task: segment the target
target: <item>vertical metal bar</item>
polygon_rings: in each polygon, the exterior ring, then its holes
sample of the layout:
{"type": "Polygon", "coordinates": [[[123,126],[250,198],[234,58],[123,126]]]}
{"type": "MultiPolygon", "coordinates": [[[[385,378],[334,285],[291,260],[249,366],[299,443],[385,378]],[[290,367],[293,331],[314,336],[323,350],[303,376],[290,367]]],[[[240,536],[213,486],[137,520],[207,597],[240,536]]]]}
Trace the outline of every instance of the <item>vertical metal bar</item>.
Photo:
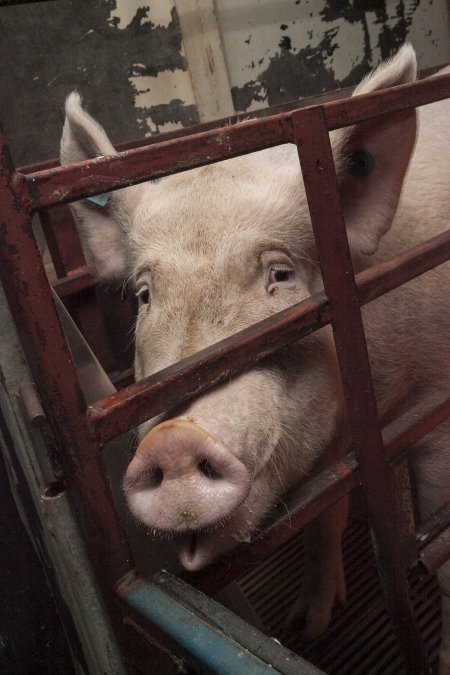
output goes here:
{"type": "Polygon", "coordinates": [[[412,610],[407,579],[403,566],[383,445],[364,332],[343,215],[340,203],[331,145],[322,108],[312,108],[292,114],[294,141],[297,145],[322,273],[325,291],[331,302],[333,332],[347,407],[348,418],[351,429],[354,448],[357,454],[366,495],[370,525],[386,604],[408,665],[408,673],[421,674],[431,672],[412,610]]]}
{"type": "Polygon", "coordinates": [[[73,270],[86,264],[77,231],[70,211],[68,205],[61,205],[52,207],[48,209],[43,209],[39,212],[39,216],[52,261],[58,278],[64,277],[73,270]]]}
{"type": "Polygon", "coordinates": [[[100,586],[110,590],[113,583],[130,568],[129,555],[121,530],[110,490],[104,478],[101,456],[88,432],[85,414],[86,407],[78,379],[52,297],[42,261],[32,230],[30,208],[31,201],[24,181],[15,170],[3,132],[0,128],[0,277],[34,378],[43,401],[46,412],[57,434],[67,479],[76,492],[77,498],[73,505],[80,520],[89,552],[100,586]]]}

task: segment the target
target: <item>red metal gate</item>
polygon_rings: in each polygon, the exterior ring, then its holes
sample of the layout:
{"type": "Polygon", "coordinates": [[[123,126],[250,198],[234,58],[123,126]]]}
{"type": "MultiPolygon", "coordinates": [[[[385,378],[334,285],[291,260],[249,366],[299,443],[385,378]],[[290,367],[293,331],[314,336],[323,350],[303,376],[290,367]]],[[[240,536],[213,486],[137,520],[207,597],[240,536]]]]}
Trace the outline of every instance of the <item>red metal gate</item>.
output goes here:
{"type": "MultiPolygon", "coordinates": [[[[101,450],[104,444],[142,422],[239,373],[272,352],[330,323],[333,330],[355,452],[289,497],[289,516],[279,513],[268,528],[251,547],[244,547],[231,566],[214,565],[200,575],[190,575],[190,581],[210,594],[237,577],[247,563],[260,560],[361,481],[365,489],[378,566],[390,615],[411,673],[430,672],[412,612],[398,527],[392,516],[393,510],[387,463],[450,414],[450,400],[443,401],[420,422],[402,419],[387,429],[384,442],[378,417],[360,309],[363,305],[450,258],[450,231],[354,276],[340,203],[328,132],[382,115],[450,97],[450,76],[446,75],[354,98],[296,110],[131,149],[114,156],[26,174],[15,171],[4,135],[1,139],[0,226],[1,278],[33,375],[59,447],[64,472],[70,484],[92,563],[119,633],[124,615],[129,611],[113,590],[133,566],[102,467],[101,450]],[[324,283],[324,292],[277,314],[87,408],[58,316],[31,226],[32,215],[40,210],[287,142],[297,145],[324,283]]],[[[443,531],[450,524],[450,506],[446,506],[432,523],[424,524],[415,537],[413,531],[406,535],[422,546],[419,558],[433,572],[446,555],[443,531]]]]}

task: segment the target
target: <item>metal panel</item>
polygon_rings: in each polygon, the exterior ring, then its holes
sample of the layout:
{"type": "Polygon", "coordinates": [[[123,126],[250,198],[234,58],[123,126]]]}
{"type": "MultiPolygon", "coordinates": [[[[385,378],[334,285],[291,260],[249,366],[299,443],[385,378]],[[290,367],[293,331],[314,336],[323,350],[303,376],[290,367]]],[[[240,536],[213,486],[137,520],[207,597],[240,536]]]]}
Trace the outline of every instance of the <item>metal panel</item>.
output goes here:
{"type": "MultiPolygon", "coordinates": [[[[25,422],[16,397],[16,393],[21,384],[29,381],[29,372],[3,291],[0,286],[0,370],[1,374],[0,405],[14,443],[14,449],[21,466],[28,480],[29,489],[40,520],[43,538],[54,568],[61,592],[71,611],[89,668],[91,673],[106,672],[111,675],[123,675],[120,656],[94,575],[83,542],[83,537],[78,526],[65,489],[60,486],[58,490],[47,490],[51,485],[58,485],[58,480],[52,473],[45,456],[46,448],[34,430],[25,422]],[[46,475],[41,469],[44,462],[47,467],[46,475]]],[[[2,442],[1,449],[9,466],[13,467],[6,445],[2,442]]],[[[33,533],[29,533],[34,542],[33,533]]]]}

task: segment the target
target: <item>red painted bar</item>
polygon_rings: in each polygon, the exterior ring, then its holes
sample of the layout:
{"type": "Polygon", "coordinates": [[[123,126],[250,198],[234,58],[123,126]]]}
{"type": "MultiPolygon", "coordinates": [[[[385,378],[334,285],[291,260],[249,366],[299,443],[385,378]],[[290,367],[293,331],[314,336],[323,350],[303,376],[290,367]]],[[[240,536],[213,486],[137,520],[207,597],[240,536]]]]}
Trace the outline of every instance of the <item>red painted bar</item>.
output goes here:
{"type": "Polygon", "coordinates": [[[419,544],[426,544],[440,533],[444,529],[450,525],[450,501],[445,504],[426,521],[420,525],[416,532],[417,540],[419,544]]]}
{"type": "Polygon", "coordinates": [[[333,334],[347,409],[347,416],[354,448],[358,459],[378,569],[385,601],[396,635],[405,657],[409,672],[425,674],[431,671],[415,619],[409,595],[409,587],[400,544],[400,540],[379,421],[377,407],[358,296],[342,210],[329,135],[326,127],[323,108],[318,107],[293,114],[293,123],[305,187],[325,290],[331,304],[333,334]]]}
{"type": "Polygon", "coordinates": [[[329,322],[330,318],[327,302],[321,294],[291,307],[168,367],[90,406],[87,411],[88,419],[92,432],[99,444],[103,444],[108,440],[121,434],[123,429],[132,427],[167,409],[188,399],[249,367],[282,346],[290,343],[302,336],[306,335],[329,322]]]}
{"type": "Polygon", "coordinates": [[[89,272],[87,266],[85,265],[73,270],[63,277],[52,283],[52,286],[60,297],[68,296],[90,287],[95,286],[97,282],[89,272]]]}
{"type": "MultiPolygon", "coordinates": [[[[291,122],[294,115],[301,121],[304,113],[312,108],[306,108],[248,121],[208,131],[129,150],[110,157],[102,157],[65,167],[57,167],[29,174],[25,178],[28,188],[23,197],[31,200],[30,209],[35,210],[55,204],[68,202],[157,178],[269,147],[293,141],[291,122]]],[[[327,128],[331,130],[366,120],[379,115],[440,100],[450,96],[450,74],[436,77],[352,98],[323,104],[327,128]]]]}
{"type": "Polygon", "coordinates": [[[450,545],[450,525],[438,535],[429,541],[423,548],[419,556],[418,567],[422,572],[422,574],[430,576],[436,573],[439,568],[449,559],[450,545]]]}
{"type": "Polygon", "coordinates": [[[85,416],[86,408],[77,375],[52,297],[51,289],[47,280],[41,256],[33,234],[31,215],[17,190],[21,179],[16,175],[4,135],[0,132],[0,224],[0,277],[12,315],[20,335],[27,360],[54,434],[66,478],[76,495],[75,508],[82,524],[86,544],[99,581],[104,586],[125,572],[129,564],[129,556],[109,487],[105,480],[101,456],[93,451],[93,442],[88,433],[85,416]],[[105,569],[105,559],[109,563],[105,569]]]}

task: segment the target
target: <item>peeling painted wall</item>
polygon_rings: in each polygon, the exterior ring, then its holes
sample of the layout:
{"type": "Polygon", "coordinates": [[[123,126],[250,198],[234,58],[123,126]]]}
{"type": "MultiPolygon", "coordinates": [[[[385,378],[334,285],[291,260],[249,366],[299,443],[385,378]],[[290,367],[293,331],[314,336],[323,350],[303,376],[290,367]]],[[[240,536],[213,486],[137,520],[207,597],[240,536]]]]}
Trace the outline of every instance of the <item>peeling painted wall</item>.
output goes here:
{"type": "Polygon", "coordinates": [[[418,52],[420,69],[450,61],[448,9],[447,0],[365,0],[358,2],[350,0],[216,0],[216,6],[236,111],[247,111],[296,99],[355,84],[373,67],[392,54],[409,38],[418,52]]]}
{"type": "Polygon", "coordinates": [[[111,20],[119,30],[127,32],[138,17],[143,17],[140,22],[140,27],[154,42],[154,47],[146,52],[143,44],[142,62],[133,63],[128,80],[135,92],[134,100],[141,132],[145,135],[169,131],[197,123],[198,119],[192,86],[188,71],[187,62],[183,54],[180,29],[177,19],[176,11],[173,0],[161,0],[143,8],[141,0],[116,0],[116,7],[111,13],[111,20]],[[166,60],[162,68],[159,62],[162,52],[166,50],[166,60]]]}
{"type": "MultiPolygon", "coordinates": [[[[21,165],[57,156],[63,120],[63,103],[68,93],[75,88],[81,92],[88,108],[104,125],[113,142],[125,141],[196,124],[199,118],[190,72],[196,65],[187,63],[174,0],[59,0],[0,8],[1,97],[0,117],[11,143],[16,164],[21,165]]],[[[441,0],[234,0],[200,2],[203,13],[211,11],[221,34],[225,62],[236,111],[248,111],[352,84],[409,38],[418,51],[420,68],[450,61],[447,1],[441,0]]],[[[204,13],[199,21],[187,23],[208,31],[204,13]]],[[[180,13],[188,7],[184,0],[176,0],[180,13]]],[[[195,33],[196,46],[202,44],[202,35],[195,33]]]]}
{"type": "Polygon", "coordinates": [[[0,8],[0,29],[1,81],[0,117],[10,140],[15,161],[20,165],[56,156],[63,122],[63,104],[68,92],[79,89],[91,113],[103,122],[113,141],[132,140],[153,132],[196,124],[198,118],[185,58],[183,54],[180,28],[172,0],[144,3],[133,0],[59,0],[57,1],[0,8]]]}

